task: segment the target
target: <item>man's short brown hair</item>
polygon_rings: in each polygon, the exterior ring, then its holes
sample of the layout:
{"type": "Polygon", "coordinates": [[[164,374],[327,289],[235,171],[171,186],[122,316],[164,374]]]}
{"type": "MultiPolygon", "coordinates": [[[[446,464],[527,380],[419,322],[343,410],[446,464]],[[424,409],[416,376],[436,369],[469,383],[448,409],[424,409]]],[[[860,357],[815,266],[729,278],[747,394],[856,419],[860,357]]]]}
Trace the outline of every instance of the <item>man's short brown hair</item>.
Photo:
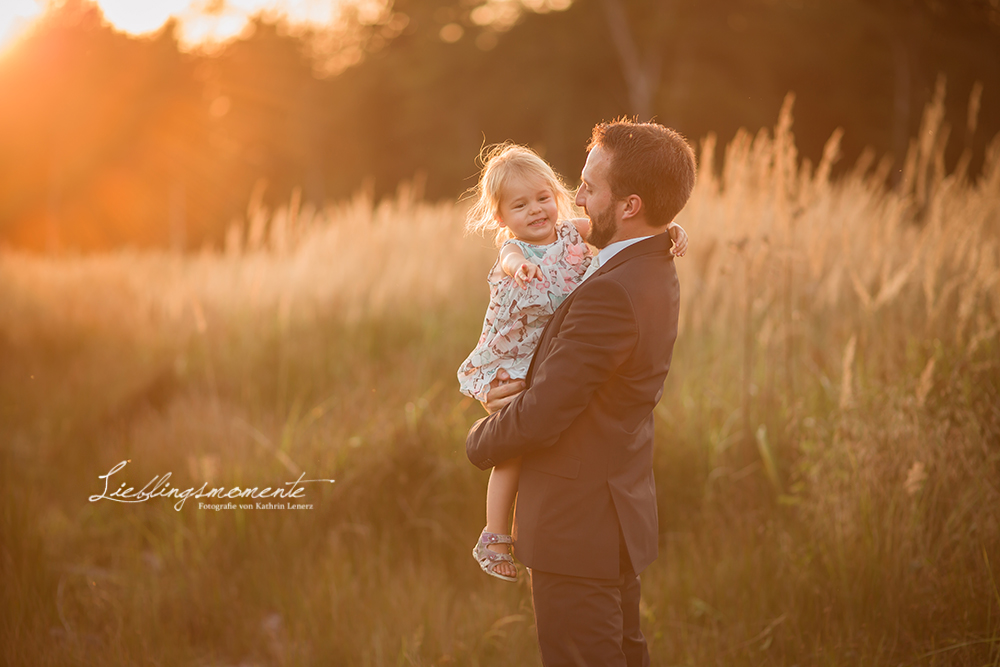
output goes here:
{"type": "Polygon", "coordinates": [[[659,227],[668,225],[685,205],[691,194],[695,182],[696,162],[693,149],[680,133],[656,123],[638,123],[624,118],[608,123],[601,123],[594,127],[588,151],[599,145],[610,153],[609,184],[613,198],[619,201],[635,193],[642,201],[650,226],[659,227]]]}

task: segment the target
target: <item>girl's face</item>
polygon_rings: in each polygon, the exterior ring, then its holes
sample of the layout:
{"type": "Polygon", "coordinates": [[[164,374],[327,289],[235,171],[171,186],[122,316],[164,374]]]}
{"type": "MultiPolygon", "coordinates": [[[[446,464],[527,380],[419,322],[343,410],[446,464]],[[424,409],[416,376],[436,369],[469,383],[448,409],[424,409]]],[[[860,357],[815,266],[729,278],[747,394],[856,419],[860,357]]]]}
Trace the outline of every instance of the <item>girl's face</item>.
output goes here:
{"type": "Polygon", "coordinates": [[[517,239],[536,245],[544,245],[557,241],[556,225],[558,210],[555,194],[549,184],[543,179],[535,177],[513,179],[507,186],[500,199],[497,215],[497,222],[500,226],[508,228],[517,239]]]}

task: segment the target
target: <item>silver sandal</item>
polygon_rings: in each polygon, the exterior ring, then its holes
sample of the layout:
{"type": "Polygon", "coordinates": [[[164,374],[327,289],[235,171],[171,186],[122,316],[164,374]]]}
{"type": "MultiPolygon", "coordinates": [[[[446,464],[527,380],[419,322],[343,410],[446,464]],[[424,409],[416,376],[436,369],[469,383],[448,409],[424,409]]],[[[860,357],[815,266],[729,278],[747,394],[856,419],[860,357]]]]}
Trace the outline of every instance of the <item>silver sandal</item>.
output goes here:
{"type": "Polygon", "coordinates": [[[516,576],[512,577],[501,574],[495,571],[495,567],[502,562],[507,562],[514,566],[513,557],[509,554],[492,551],[486,547],[492,544],[512,544],[512,539],[510,535],[490,533],[484,529],[473,551],[473,555],[483,571],[490,575],[505,581],[513,582],[517,580],[516,576]]]}

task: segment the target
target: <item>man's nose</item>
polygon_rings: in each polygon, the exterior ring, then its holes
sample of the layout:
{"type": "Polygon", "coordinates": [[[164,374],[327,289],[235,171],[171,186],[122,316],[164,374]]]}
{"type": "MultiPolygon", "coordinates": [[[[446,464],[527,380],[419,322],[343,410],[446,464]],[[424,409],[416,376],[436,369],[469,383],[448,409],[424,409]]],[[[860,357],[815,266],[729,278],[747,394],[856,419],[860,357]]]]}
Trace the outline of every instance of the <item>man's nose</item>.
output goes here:
{"type": "Polygon", "coordinates": [[[575,198],[575,204],[578,206],[583,207],[585,202],[583,195],[582,184],[578,189],[575,198]]]}

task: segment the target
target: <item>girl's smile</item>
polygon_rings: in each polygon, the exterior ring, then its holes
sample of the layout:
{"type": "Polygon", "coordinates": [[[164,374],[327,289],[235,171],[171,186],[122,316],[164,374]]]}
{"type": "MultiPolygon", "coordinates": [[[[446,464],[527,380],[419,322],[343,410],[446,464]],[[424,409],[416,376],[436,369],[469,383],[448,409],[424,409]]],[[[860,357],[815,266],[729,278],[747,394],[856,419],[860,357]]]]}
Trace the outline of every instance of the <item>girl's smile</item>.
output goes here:
{"type": "Polygon", "coordinates": [[[557,241],[556,224],[559,209],[550,185],[542,179],[514,179],[506,186],[498,208],[497,219],[498,224],[509,229],[517,239],[536,245],[545,245],[557,241]]]}

